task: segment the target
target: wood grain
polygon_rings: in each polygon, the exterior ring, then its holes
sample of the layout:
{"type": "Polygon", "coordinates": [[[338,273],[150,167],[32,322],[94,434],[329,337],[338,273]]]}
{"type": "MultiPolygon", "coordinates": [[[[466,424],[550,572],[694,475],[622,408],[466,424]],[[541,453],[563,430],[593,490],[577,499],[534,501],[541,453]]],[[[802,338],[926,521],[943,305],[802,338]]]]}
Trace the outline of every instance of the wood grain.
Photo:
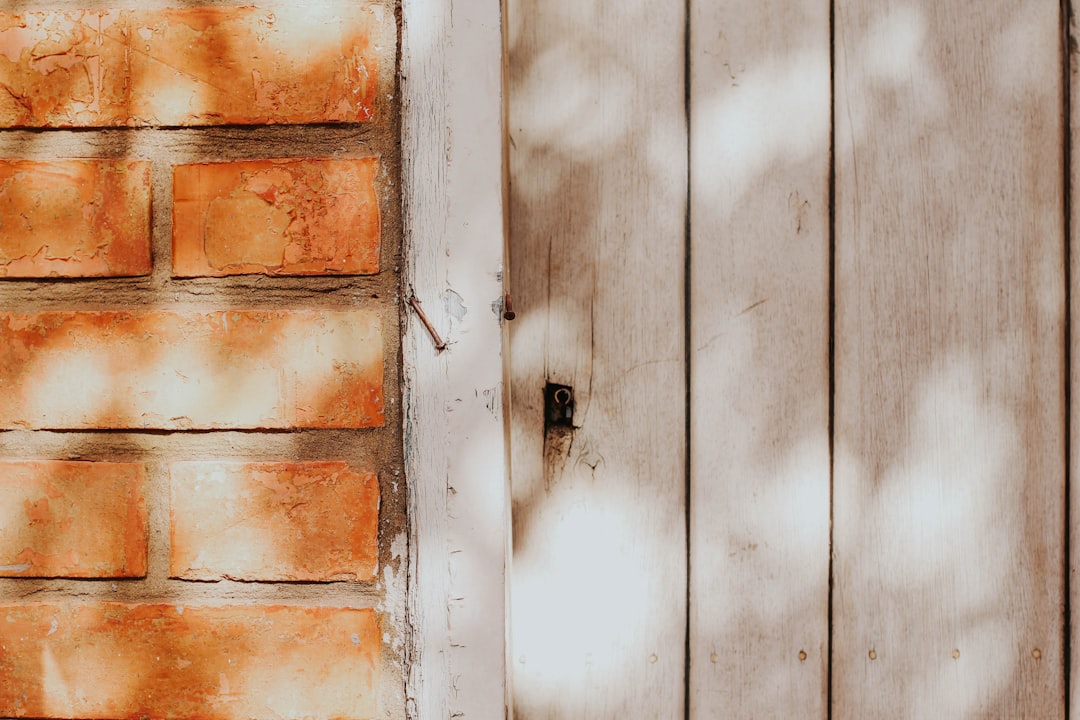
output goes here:
{"type": "Polygon", "coordinates": [[[503,361],[500,315],[492,310],[502,297],[503,235],[503,127],[501,62],[502,36],[499,4],[480,0],[441,0],[403,3],[403,161],[406,293],[414,294],[448,346],[440,353],[415,315],[409,315],[403,343],[405,386],[405,438],[410,514],[408,623],[411,631],[406,714],[408,718],[502,718],[506,709],[506,568],[509,520],[509,501],[502,385],[503,361]]]}
{"type": "Polygon", "coordinates": [[[513,526],[512,631],[515,717],[519,720],[640,717],[683,718],[686,615],[684,274],[687,173],[684,82],[684,13],[682,4],[583,0],[511,0],[508,10],[511,77],[509,92],[512,287],[517,318],[511,326],[513,526]],[[574,387],[576,405],[572,428],[544,428],[543,390],[547,381],[574,387]]]}
{"type": "Polygon", "coordinates": [[[903,4],[839,0],[836,4],[835,79],[836,156],[835,513],[833,717],[1064,717],[1063,684],[1064,327],[1061,78],[1058,3],[996,0],[965,6],[924,0],[903,4]]]}
{"type": "MultiPolygon", "coordinates": [[[[1075,325],[1080,316],[1080,192],[1080,110],[1076,107],[1080,94],[1080,55],[1077,51],[1076,2],[1069,0],[1067,20],[1063,20],[1062,40],[1067,49],[1068,93],[1069,145],[1065,148],[1070,152],[1068,188],[1069,237],[1065,240],[1069,244],[1070,276],[1070,366],[1067,370],[1070,378],[1069,435],[1067,439],[1069,445],[1070,523],[1067,529],[1069,544],[1069,598],[1071,613],[1075,618],[1080,602],[1080,584],[1076,580],[1080,569],[1080,493],[1076,488],[1076,479],[1080,477],[1080,412],[1078,406],[1080,387],[1080,330],[1075,325]]],[[[1070,715],[1075,716],[1080,710],[1080,676],[1074,671],[1067,676],[1070,715]]],[[[1080,638],[1077,633],[1077,624],[1075,619],[1067,630],[1070,635],[1071,667],[1080,669],[1080,638]]]]}
{"type": "Polygon", "coordinates": [[[824,718],[827,712],[829,525],[829,219],[830,64],[828,2],[733,0],[720,3],[691,2],[691,440],[690,716],[696,718],[824,718]]]}

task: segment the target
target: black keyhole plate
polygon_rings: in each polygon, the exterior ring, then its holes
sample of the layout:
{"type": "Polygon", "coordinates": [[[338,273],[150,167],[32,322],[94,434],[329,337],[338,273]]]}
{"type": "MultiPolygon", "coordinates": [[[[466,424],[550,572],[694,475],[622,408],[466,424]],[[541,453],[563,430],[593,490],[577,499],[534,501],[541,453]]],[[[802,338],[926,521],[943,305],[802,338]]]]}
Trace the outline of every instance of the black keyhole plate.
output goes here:
{"type": "Polygon", "coordinates": [[[545,427],[573,427],[574,401],[573,387],[548,382],[545,388],[545,427]]]}

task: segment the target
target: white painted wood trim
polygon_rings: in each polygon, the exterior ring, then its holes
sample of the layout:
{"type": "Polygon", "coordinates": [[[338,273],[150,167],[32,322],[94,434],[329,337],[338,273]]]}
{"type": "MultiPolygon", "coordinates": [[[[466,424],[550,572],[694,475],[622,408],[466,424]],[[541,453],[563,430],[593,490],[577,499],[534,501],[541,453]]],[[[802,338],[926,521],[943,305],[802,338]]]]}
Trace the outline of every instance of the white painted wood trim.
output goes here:
{"type": "Polygon", "coordinates": [[[403,122],[404,271],[406,326],[403,340],[406,470],[409,487],[409,649],[407,657],[407,717],[425,720],[456,718],[503,718],[506,714],[506,575],[509,503],[504,420],[501,308],[504,247],[502,36],[500,0],[404,0],[401,61],[403,122]],[[423,305],[423,310],[448,347],[439,353],[428,331],[407,304],[413,293],[423,305]]]}

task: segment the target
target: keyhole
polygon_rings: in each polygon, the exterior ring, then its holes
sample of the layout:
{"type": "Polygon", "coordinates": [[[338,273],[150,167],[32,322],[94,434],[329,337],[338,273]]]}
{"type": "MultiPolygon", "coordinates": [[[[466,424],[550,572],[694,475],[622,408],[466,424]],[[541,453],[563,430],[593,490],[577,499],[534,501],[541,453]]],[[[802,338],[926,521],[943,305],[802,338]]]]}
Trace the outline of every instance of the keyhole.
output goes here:
{"type": "Polygon", "coordinates": [[[574,401],[573,387],[552,383],[548,383],[545,388],[545,424],[546,428],[555,427],[573,427],[574,401]]]}

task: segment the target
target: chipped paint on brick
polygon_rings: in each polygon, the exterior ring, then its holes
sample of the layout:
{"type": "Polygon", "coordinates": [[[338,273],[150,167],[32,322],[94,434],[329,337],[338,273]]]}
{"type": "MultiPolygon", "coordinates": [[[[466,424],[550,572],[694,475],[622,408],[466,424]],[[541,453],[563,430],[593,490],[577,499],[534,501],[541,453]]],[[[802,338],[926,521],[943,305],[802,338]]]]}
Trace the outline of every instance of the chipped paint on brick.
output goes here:
{"type": "Polygon", "coordinates": [[[262,273],[274,275],[371,274],[379,271],[380,217],[374,182],[379,166],[377,158],[337,160],[272,160],[182,165],[174,170],[173,241],[173,275],[184,277],[262,273]]]}
{"type": "Polygon", "coordinates": [[[148,275],[151,271],[150,168],[149,162],[129,160],[96,160],[30,161],[0,160],[0,277],[19,278],[132,276],[148,275]]]}
{"type": "Polygon", "coordinates": [[[383,425],[383,341],[378,313],[368,310],[231,310],[206,312],[49,311],[31,314],[0,313],[0,421],[2,429],[90,429],[361,428],[383,425]]]}
{"type": "Polygon", "coordinates": [[[147,512],[144,497],[146,479],[143,465],[138,463],[55,461],[0,461],[0,576],[27,577],[143,577],[147,569],[147,512]]]}
{"type": "Polygon", "coordinates": [[[0,127],[181,126],[240,124],[361,122],[373,118],[378,68],[375,39],[382,31],[383,13],[376,7],[359,5],[330,12],[305,12],[287,7],[271,10],[248,7],[192,7],[161,10],[33,10],[20,13],[0,13],[0,127]]]}
{"type": "Polygon", "coordinates": [[[105,719],[151,717],[167,720],[245,720],[256,716],[292,719],[375,718],[381,659],[379,628],[371,609],[242,605],[215,606],[106,603],[41,603],[0,606],[0,716],[9,717],[105,719]]]}
{"type": "Polygon", "coordinates": [[[253,463],[204,461],[173,463],[170,467],[171,489],[171,577],[196,580],[217,580],[221,579],[294,581],[373,580],[378,566],[379,485],[372,472],[355,472],[344,461],[253,463]]]}

